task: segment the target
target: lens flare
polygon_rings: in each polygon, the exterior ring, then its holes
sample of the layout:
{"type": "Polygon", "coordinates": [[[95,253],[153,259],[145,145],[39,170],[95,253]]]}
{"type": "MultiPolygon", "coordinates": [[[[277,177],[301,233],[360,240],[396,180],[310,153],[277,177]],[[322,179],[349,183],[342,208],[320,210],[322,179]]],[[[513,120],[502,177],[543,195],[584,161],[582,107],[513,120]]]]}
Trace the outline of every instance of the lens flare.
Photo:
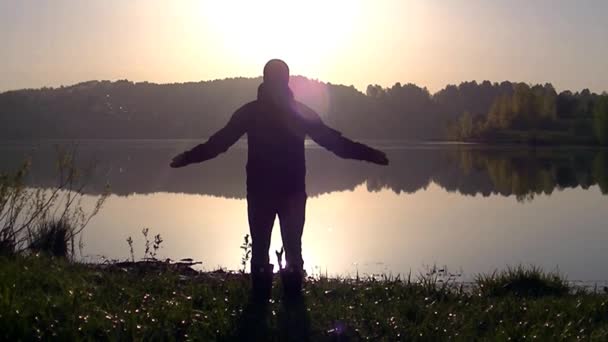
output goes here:
{"type": "Polygon", "coordinates": [[[327,116],[330,106],[330,100],[326,84],[319,82],[305,82],[303,78],[297,77],[292,77],[290,81],[290,85],[295,97],[298,101],[306,103],[313,109],[322,116],[327,116]]]}

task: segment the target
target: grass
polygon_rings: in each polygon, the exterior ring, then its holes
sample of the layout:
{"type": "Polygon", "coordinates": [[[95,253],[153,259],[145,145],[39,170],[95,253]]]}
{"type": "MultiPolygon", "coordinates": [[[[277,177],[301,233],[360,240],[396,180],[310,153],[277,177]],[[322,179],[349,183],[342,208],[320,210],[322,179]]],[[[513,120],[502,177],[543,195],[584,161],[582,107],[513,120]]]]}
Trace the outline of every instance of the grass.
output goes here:
{"type": "Polygon", "coordinates": [[[539,268],[533,266],[529,267],[518,266],[516,267],[508,267],[505,271],[499,272],[495,272],[489,275],[482,274],[477,276],[476,283],[476,288],[478,292],[485,296],[500,296],[511,295],[523,297],[558,296],[566,295],[570,291],[570,287],[567,281],[558,273],[545,273],[539,268]]]}
{"type": "Polygon", "coordinates": [[[116,265],[83,265],[59,259],[33,255],[27,256],[0,257],[0,340],[238,340],[244,337],[264,336],[264,340],[308,339],[313,341],[384,340],[504,340],[606,340],[608,336],[608,297],[604,294],[576,292],[561,277],[532,268],[514,268],[488,275],[480,275],[470,289],[438,281],[430,275],[415,280],[386,277],[382,280],[330,279],[308,279],[305,285],[304,302],[291,303],[281,300],[279,279],[275,283],[273,301],[264,309],[248,305],[249,282],[246,274],[215,272],[188,276],[169,269],[126,270],[116,265]]]}
{"type": "Polygon", "coordinates": [[[69,244],[71,243],[70,234],[73,230],[73,227],[65,220],[46,220],[39,223],[34,231],[33,230],[31,241],[28,247],[29,250],[35,252],[44,252],[57,257],[68,257],[70,250],[69,244]]]}

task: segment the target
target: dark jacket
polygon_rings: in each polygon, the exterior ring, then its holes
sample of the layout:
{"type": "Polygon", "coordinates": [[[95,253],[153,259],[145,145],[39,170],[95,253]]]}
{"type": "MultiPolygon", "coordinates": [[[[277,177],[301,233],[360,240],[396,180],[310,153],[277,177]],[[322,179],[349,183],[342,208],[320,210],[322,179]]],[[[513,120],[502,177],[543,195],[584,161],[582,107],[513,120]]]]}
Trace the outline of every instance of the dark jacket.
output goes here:
{"type": "Polygon", "coordinates": [[[294,100],[289,89],[285,101],[276,101],[276,96],[266,91],[262,85],[259,90],[257,100],[246,104],[235,112],[225,127],[210,137],[208,141],[186,152],[185,156],[188,163],[201,162],[215,157],[226,150],[246,133],[248,138],[247,187],[248,194],[287,194],[297,192],[305,192],[305,136],[312,138],[315,142],[339,156],[345,158],[371,161],[377,151],[365,145],[347,139],[339,132],[325,125],[317,113],[305,105],[294,100]]]}

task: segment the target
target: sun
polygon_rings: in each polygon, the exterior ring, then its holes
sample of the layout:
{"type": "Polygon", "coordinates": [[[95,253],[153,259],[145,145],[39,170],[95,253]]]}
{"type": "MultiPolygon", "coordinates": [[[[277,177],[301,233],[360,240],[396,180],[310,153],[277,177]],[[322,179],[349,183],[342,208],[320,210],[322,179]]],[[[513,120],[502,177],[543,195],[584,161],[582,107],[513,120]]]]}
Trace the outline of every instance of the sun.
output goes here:
{"type": "Polygon", "coordinates": [[[297,1],[293,0],[231,1],[216,1],[203,2],[200,9],[204,16],[204,26],[222,46],[223,50],[233,58],[238,58],[257,65],[261,65],[270,58],[281,58],[292,64],[303,67],[321,64],[335,57],[340,50],[346,48],[354,38],[352,34],[361,10],[361,1],[357,0],[334,1],[318,0],[297,1]]]}

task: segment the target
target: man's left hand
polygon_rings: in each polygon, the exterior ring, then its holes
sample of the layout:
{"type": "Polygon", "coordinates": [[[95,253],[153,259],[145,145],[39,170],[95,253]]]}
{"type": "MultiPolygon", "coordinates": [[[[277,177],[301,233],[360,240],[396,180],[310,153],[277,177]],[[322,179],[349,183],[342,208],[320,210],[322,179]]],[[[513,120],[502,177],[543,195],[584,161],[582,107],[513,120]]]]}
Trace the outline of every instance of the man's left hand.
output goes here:
{"type": "Polygon", "coordinates": [[[174,168],[178,168],[186,166],[189,164],[186,157],[186,153],[185,152],[178,155],[173,158],[170,164],[170,167],[174,168]]]}

